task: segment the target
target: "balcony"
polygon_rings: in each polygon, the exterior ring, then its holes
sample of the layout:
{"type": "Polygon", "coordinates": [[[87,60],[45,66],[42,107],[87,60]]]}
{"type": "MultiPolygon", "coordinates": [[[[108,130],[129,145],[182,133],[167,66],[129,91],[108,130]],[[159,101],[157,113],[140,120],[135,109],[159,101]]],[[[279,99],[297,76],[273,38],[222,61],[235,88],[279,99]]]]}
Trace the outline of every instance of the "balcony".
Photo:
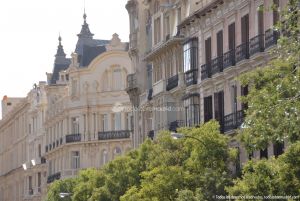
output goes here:
{"type": "Polygon", "coordinates": [[[61,177],[61,173],[59,172],[52,175],[49,175],[47,179],[47,182],[48,184],[54,182],[52,181],[59,180],[61,177]]]}
{"type": "Polygon", "coordinates": [[[236,62],[237,62],[241,61],[245,59],[249,59],[249,42],[244,42],[246,43],[243,43],[240,45],[236,47],[236,62]]]}
{"type": "Polygon", "coordinates": [[[159,80],[159,81],[153,84],[153,96],[154,96],[164,91],[165,89],[165,81],[163,80],[159,80]]]}
{"type": "Polygon", "coordinates": [[[66,135],[66,143],[80,142],[81,140],[81,134],[69,134],[71,135],[66,135]]]}
{"type": "Polygon", "coordinates": [[[131,90],[132,89],[137,88],[137,81],[136,74],[134,73],[132,74],[128,74],[127,77],[127,90],[131,90]]]}
{"type": "Polygon", "coordinates": [[[272,29],[268,29],[265,33],[265,47],[266,49],[278,43],[277,42],[277,41],[279,37],[279,33],[276,31],[272,29]]]}
{"type": "Polygon", "coordinates": [[[192,85],[197,84],[198,74],[198,69],[196,68],[194,69],[192,69],[185,72],[185,78],[186,86],[188,86],[192,85]]]}
{"type": "Polygon", "coordinates": [[[175,120],[177,121],[170,122],[169,126],[169,130],[175,132],[176,132],[177,128],[184,127],[185,126],[185,122],[182,120],[175,120]]]}
{"type": "Polygon", "coordinates": [[[236,129],[243,123],[244,117],[244,111],[240,110],[238,111],[224,116],[224,132],[230,131],[231,130],[236,129]]]}
{"type": "Polygon", "coordinates": [[[178,74],[174,76],[173,76],[169,78],[168,77],[166,88],[167,91],[169,91],[177,87],[178,85],[178,74]]]}
{"type": "Polygon", "coordinates": [[[203,64],[201,67],[201,80],[204,80],[208,78],[211,78],[211,64],[209,63],[207,64],[203,64]]]}
{"type": "Polygon", "coordinates": [[[99,132],[98,135],[98,140],[104,140],[121,139],[125,139],[130,138],[130,135],[131,131],[129,130],[121,130],[117,131],[107,131],[99,132]]]}
{"type": "Polygon", "coordinates": [[[261,34],[256,36],[251,39],[250,40],[250,55],[254,55],[256,53],[265,51],[264,50],[264,34],[261,34]]]}
{"type": "Polygon", "coordinates": [[[231,66],[234,66],[235,64],[235,49],[231,49],[233,50],[230,50],[227,52],[223,54],[223,69],[225,69],[231,66]]]}
{"type": "Polygon", "coordinates": [[[154,130],[150,130],[148,133],[148,137],[153,140],[154,138],[154,130]]]}
{"type": "Polygon", "coordinates": [[[215,74],[223,71],[223,56],[220,56],[216,58],[211,61],[211,65],[212,67],[211,72],[212,70],[212,75],[214,75],[215,74]]]}

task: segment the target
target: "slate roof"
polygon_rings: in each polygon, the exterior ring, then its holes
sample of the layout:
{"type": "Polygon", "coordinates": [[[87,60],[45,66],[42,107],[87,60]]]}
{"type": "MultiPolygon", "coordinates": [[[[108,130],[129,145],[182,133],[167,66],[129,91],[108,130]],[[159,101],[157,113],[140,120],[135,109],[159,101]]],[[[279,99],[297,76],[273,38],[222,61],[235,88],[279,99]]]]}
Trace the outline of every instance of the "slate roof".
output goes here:
{"type": "Polygon", "coordinates": [[[52,76],[50,82],[51,85],[56,84],[56,82],[59,78],[59,72],[67,69],[69,66],[71,62],[71,60],[70,59],[66,59],[70,62],[69,63],[63,64],[54,64],[54,66],[52,76]]]}

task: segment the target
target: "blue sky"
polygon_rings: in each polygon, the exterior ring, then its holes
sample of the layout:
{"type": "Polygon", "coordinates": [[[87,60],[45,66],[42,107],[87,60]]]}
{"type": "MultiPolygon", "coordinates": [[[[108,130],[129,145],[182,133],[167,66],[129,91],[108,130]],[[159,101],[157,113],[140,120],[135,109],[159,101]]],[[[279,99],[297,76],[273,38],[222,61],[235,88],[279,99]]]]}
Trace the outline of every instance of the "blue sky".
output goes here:
{"type": "MultiPolygon", "coordinates": [[[[0,79],[0,96],[1,100],[4,95],[11,97],[24,97],[36,82],[46,80],[46,72],[51,72],[53,67],[54,57],[58,43],[58,36],[60,31],[62,38],[62,42],[65,51],[68,56],[74,51],[77,39],[77,35],[80,31],[83,20],[84,0],[9,0],[0,2],[0,42],[1,46],[0,51],[1,66],[0,79]]],[[[93,38],[102,39],[111,39],[113,33],[118,33],[122,41],[129,41],[129,18],[125,7],[127,0],[86,0],[85,4],[87,19],[91,32],[95,34],[93,38]]]]}

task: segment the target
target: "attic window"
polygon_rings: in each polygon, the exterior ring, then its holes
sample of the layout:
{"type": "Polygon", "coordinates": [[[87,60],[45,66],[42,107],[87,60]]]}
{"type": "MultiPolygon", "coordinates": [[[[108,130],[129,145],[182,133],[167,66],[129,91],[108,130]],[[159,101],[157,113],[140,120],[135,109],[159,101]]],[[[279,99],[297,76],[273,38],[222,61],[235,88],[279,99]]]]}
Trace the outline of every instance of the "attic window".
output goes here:
{"type": "Polygon", "coordinates": [[[9,102],[8,101],[7,106],[11,106],[12,104],[13,103],[9,102]]]}

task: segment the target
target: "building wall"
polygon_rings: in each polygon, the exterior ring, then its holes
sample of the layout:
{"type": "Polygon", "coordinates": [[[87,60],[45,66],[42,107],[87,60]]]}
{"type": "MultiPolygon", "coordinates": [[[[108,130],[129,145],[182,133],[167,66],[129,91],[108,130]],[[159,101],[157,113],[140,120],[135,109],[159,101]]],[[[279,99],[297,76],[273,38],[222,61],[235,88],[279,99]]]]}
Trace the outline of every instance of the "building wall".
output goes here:
{"type": "MultiPolygon", "coordinates": [[[[276,41],[272,31],[273,23],[273,11],[269,8],[274,2],[267,0],[254,1],[246,0],[235,0],[223,1],[219,0],[181,1],[167,1],[168,7],[165,1],[149,1],[145,2],[130,0],[127,4],[127,9],[131,18],[142,7],[148,12],[152,31],[152,45],[149,50],[138,46],[136,51],[145,53],[140,55],[136,54],[133,60],[144,60],[147,66],[152,66],[152,85],[145,89],[139,85],[135,87],[129,86],[127,91],[133,101],[138,95],[140,107],[147,106],[152,107],[152,112],[140,110],[134,113],[135,125],[141,125],[142,129],[135,126],[134,134],[136,145],[140,144],[147,135],[151,137],[155,136],[159,130],[166,129],[175,131],[178,126],[192,126],[216,118],[221,124],[222,132],[230,136],[235,134],[235,129],[240,127],[243,119],[243,110],[245,106],[239,101],[239,97],[247,92],[247,88],[242,88],[237,79],[239,75],[265,65],[273,57],[268,53],[276,41]],[[176,112],[156,111],[156,108],[164,107],[173,103],[177,108],[176,112]],[[177,30],[167,39],[164,34],[167,25],[172,30],[177,30]],[[178,76],[172,89],[168,89],[168,83],[174,82],[169,75],[178,76]],[[182,40],[178,46],[170,44],[176,37],[182,40]],[[247,33],[246,22],[241,18],[248,14],[249,29],[247,33]],[[233,65],[228,63],[231,59],[230,54],[234,55],[236,61],[233,65]],[[263,26],[259,30],[259,16],[263,16],[263,26]],[[229,33],[229,26],[235,22],[235,31],[229,33]],[[223,42],[218,42],[218,35],[220,30],[223,34],[221,38],[223,42]],[[234,38],[235,44],[232,51],[229,44],[234,38]],[[260,15],[260,6],[267,9],[260,15]],[[171,71],[168,65],[168,60],[172,60],[171,71]],[[164,22],[165,17],[169,17],[169,23],[164,22]],[[181,62],[176,63],[177,57],[181,57],[181,62]],[[152,89],[150,100],[148,88],[152,89]],[[247,43],[243,43],[245,38],[247,43]],[[236,34],[231,37],[232,33],[236,34]]],[[[248,154],[238,142],[232,141],[231,146],[239,148],[240,154],[240,162],[244,163],[248,158],[248,154]]],[[[137,74],[136,83],[146,82],[148,73],[144,72],[145,77],[137,74]]],[[[139,24],[138,30],[147,29],[147,24],[138,18],[139,24]]],[[[273,155],[273,146],[271,143],[268,150],[268,156],[273,155]]],[[[287,1],[279,1],[280,10],[286,5],[287,1]]],[[[261,155],[259,150],[252,155],[259,158],[261,155]]],[[[144,65],[139,67],[145,69],[144,65]]]]}

